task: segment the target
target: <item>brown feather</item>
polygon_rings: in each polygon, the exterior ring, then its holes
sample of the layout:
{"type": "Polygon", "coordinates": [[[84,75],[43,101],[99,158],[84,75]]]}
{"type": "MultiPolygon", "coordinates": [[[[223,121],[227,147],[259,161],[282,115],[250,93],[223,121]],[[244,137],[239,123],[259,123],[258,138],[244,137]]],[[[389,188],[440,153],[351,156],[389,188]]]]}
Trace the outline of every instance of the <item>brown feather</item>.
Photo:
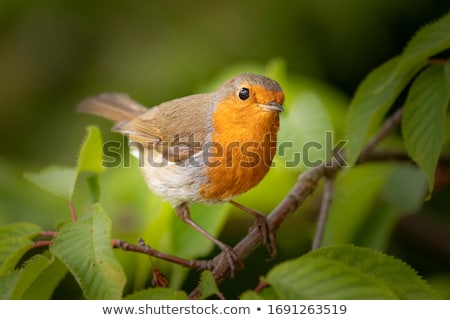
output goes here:
{"type": "Polygon", "coordinates": [[[212,132],[211,116],[213,104],[213,94],[197,94],[165,102],[150,109],[146,108],[135,102],[126,95],[120,94],[103,94],[98,96],[85,99],[78,106],[78,111],[94,114],[117,122],[112,130],[128,136],[130,140],[139,143],[146,148],[153,148],[164,155],[166,159],[176,162],[185,160],[194,154],[201,151],[207,135],[212,132]]]}
{"type": "Polygon", "coordinates": [[[124,122],[115,127],[115,130],[129,135],[132,140],[143,144],[145,147],[154,148],[159,152],[163,154],[166,159],[176,162],[185,160],[194,154],[201,151],[206,139],[207,134],[212,132],[212,124],[208,127],[205,123],[210,123],[212,100],[212,94],[197,94],[165,102],[148,110],[147,112],[130,121],[124,122]]]}
{"type": "Polygon", "coordinates": [[[129,96],[125,94],[102,94],[98,96],[86,98],[78,104],[77,109],[78,111],[97,115],[116,122],[119,122],[135,118],[141,114],[145,113],[148,109],[129,98],[129,96]]]}

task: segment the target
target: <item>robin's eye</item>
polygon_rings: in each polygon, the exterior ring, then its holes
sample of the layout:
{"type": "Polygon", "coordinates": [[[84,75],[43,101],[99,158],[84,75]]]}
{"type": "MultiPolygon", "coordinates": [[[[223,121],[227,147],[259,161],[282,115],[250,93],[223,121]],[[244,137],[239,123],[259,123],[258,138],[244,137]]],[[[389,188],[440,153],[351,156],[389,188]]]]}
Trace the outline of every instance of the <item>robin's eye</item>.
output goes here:
{"type": "Polygon", "coordinates": [[[241,89],[240,87],[239,94],[239,98],[244,101],[248,99],[250,95],[250,92],[248,88],[244,87],[242,87],[241,89]]]}

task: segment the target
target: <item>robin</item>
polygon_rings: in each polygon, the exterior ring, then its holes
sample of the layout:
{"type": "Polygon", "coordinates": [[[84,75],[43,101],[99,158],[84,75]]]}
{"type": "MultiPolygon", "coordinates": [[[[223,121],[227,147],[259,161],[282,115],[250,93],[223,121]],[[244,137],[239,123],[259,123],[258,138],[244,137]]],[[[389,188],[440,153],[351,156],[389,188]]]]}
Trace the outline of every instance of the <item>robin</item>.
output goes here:
{"type": "Polygon", "coordinates": [[[236,266],[239,262],[231,247],[218,240],[194,222],[190,216],[189,205],[196,202],[211,204],[228,202],[255,217],[257,226],[263,234],[263,242],[267,244],[272,255],[275,254],[274,234],[269,230],[265,215],[236,203],[233,198],[256,186],[264,177],[269,170],[276,151],[276,139],[279,128],[279,112],[283,111],[284,94],[282,89],[276,81],[261,75],[246,73],[230,78],[214,92],[187,96],[162,103],[149,109],[137,103],[124,94],[103,94],[83,100],[78,106],[78,111],[94,114],[117,122],[112,130],[128,136],[130,146],[134,146],[132,154],[144,160],[141,168],[149,189],[172,204],[179,218],[213,242],[224,252],[233,273],[236,266]]]}

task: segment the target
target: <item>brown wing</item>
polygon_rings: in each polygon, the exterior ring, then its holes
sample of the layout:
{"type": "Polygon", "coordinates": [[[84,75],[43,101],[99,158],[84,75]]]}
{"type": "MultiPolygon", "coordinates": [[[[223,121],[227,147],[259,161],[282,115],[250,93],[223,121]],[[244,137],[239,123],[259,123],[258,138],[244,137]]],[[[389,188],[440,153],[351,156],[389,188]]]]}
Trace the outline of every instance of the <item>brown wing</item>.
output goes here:
{"type": "Polygon", "coordinates": [[[154,148],[163,154],[165,158],[176,162],[185,160],[197,152],[201,151],[207,136],[212,130],[211,114],[213,107],[212,94],[197,94],[163,103],[150,109],[146,112],[131,120],[118,123],[113,130],[128,135],[131,140],[140,143],[145,147],[154,148]]]}

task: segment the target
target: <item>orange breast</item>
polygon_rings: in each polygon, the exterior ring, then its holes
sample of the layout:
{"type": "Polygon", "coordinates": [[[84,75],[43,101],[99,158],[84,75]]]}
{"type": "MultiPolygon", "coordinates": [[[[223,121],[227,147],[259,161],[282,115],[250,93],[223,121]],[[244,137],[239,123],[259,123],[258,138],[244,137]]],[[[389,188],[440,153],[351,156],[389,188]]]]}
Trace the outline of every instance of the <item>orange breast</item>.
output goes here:
{"type": "Polygon", "coordinates": [[[218,201],[227,200],[245,192],[259,183],[269,170],[276,151],[276,140],[279,123],[278,113],[265,110],[256,105],[251,105],[243,109],[238,106],[227,105],[225,101],[218,104],[212,118],[214,130],[211,136],[212,143],[207,159],[206,174],[209,181],[201,186],[200,195],[205,201],[218,201]]]}

